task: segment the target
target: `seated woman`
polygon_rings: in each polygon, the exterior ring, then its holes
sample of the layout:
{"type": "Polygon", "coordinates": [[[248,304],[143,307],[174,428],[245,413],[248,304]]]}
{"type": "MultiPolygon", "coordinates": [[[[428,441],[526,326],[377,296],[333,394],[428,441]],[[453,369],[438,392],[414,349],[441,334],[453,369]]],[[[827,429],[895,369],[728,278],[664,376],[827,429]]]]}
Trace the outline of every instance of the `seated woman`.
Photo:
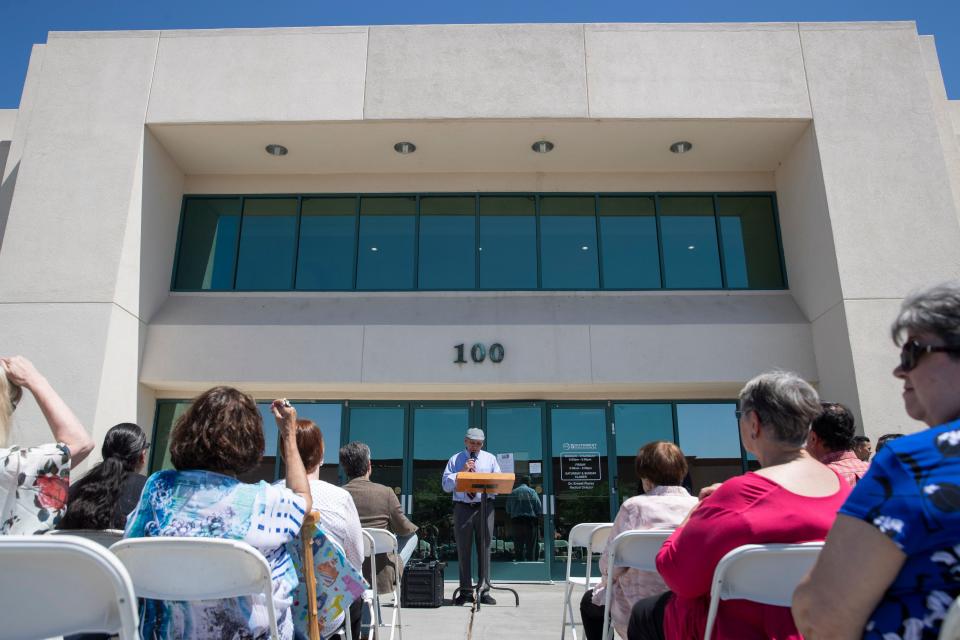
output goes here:
{"type": "Polygon", "coordinates": [[[78,481],[71,484],[66,514],[58,525],[57,529],[86,529],[99,530],[124,528],[129,513],[137,506],[146,478],[138,472],[145,466],[149,445],[144,432],[138,425],[131,423],[120,423],[108,430],[101,448],[102,460],[78,481]]]}
{"type": "MultiPolygon", "coordinates": [[[[728,552],[744,544],[793,543],[823,540],[850,488],[837,474],[811,457],[803,448],[812,422],[821,410],[816,390],[792,373],[768,372],[750,380],[740,392],[738,417],[741,441],[745,449],[756,456],[762,469],[727,480],[697,505],[685,521],[664,544],[657,557],[657,570],[671,591],[635,603],[628,626],[628,640],[690,640],[704,637],[712,578],[718,562],[728,552]]],[[[739,599],[720,602],[713,637],[719,640],[745,640],[767,638],[782,640],[800,638],[788,607],[776,607],[739,599]]]]}
{"type": "MultiPolygon", "coordinates": [[[[353,499],[346,490],[319,479],[319,470],[323,463],[325,449],[323,435],[319,427],[312,420],[298,420],[296,428],[296,443],[307,474],[314,510],[319,511],[318,527],[327,535],[336,541],[344,551],[347,561],[359,572],[362,567],[364,555],[361,523],[353,499]]],[[[354,640],[360,639],[362,600],[358,598],[350,605],[351,627],[354,640]]],[[[323,637],[328,637],[343,625],[343,615],[322,630],[323,637]]],[[[305,616],[295,615],[294,620],[297,630],[307,637],[307,630],[300,625],[305,616]]],[[[322,576],[318,576],[318,584],[322,583],[322,576]]]]}
{"type": "Polygon", "coordinates": [[[794,593],[793,612],[799,629],[811,639],[883,638],[937,638],[947,609],[960,592],[960,281],[928,289],[906,298],[892,329],[894,343],[902,347],[899,365],[892,374],[903,381],[903,401],[908,415],[929,425],[929,429],[888,442],[881,450],[880,445],[869,469],[843,506],[814,568],[794,593]]]}
{"type": "Polygon", "coordinates": [[[74,414],[29,360],[20,356],[0,358],[0,535],[43,534],[58,524],[65,508],[71,467],[80,463],[93,450],[94,442],[74,414]],[[46,420],[55,442],[34,447],[7,446],[13,412],[22,398],[24,387],[31,392],[46,420]]]}
{"type": "MultiPolygon", "coordinates": [[[[281,639],[292,639],[291,594],[299,582],[285,544],[298,536],[303,517],[312,505],[311,492],[295,441],[296,411],[283,400],[275,400],[271,408],[278,425],[286,464],[286,486],[241,483],[236,477],[258,465],[265,449],[262,419],[253,398],[232,387],[215,387],[197,397],[175,425],[170,438],[170,454],[175,470],[160,471],[148,478],[137,507],[129,517],[125,533],[127,538],[167,536],[238,539],[260,550],[271,566],[274,600],[281,639]]],[[[140,616],[143,638],[170,640],[178,639],[263,638],[270,636],[267,608],[252,597],[197,602],[147,601],[140,616]]]]}
{"type": "MultiPolygon", "coordinates": [[[[638,452],[635,462],[636,473],[645,492],[622,503],[609,536],[610,541],[625,530],[674,529],[698,502],[681,484],[687,473],[687,462],[680,448],[671,442],[658,441],[645,444],[638,452]]],[[[640,599],[665,592],[667,588],[657,573],[632,569],[618,568],[612,577],[607,575],[608,549],[604,549],[600,561],[601,580],[598,586],[584,594],[580,607],[585,633],[588,640],[601,640],[606,588],[613,588],[611,617],[613,625],[620,637],[626,637],[628,620],[632,604],[640,599]]]]}

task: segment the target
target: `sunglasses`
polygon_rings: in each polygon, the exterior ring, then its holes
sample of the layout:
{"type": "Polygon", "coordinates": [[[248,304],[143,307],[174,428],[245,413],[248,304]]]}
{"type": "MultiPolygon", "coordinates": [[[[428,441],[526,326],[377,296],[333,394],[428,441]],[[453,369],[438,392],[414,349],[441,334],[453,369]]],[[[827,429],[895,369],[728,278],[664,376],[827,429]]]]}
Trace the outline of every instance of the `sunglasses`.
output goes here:
{"type": "Polygon", "coordinates": [[[925,354],[937,352],[960,354],[960,346],[943,346],[925,345],[920,343],[916,340],[911,340],[903,344],[900,355],[900,369],[904,372],[908,372],[915,368],[925,354]]]}

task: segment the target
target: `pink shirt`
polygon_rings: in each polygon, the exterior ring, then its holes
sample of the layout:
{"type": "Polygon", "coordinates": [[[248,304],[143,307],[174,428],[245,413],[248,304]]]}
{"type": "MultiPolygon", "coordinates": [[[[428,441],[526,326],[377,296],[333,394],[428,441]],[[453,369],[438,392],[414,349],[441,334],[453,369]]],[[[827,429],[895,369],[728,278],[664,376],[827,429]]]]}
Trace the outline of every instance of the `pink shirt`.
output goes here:
{"type": "Polygon", "coordinates": [[[852,486],[856,485],[857,481],[865,475],[869,468],[869,463],[859,459],[854,452],[849,451],[833,452],[828,454],[819,459],[820,462],[828,466],[844,479],[852,486]]]}
{"type": "MultiPolygon", "coordinates": [[[[726,553],[744,544],[793,543],[823,540],[834,521],[836,513],[850,492],[850,487],[843,482],[835,494],[823,497],[805,497],[790,492],[768,478],[751,472],[725,482],[692,513],[690,519],[665,542],[657,557],[657,570],[674,594],[667,606],[664,619],[664,632],[666,640],[697,640],[704,636],[713,573],[719,561],[726,553]]],[[[713,638],[720,640],[793,640],[801,638],[795,626],[789,608],[764,605],[744,600],[727,600],[720,603],[713,638]]]]}
{"type": "MultiPolygon", "coordinates": [[[[681,486],[656,486],[648,493],[630,498],[622,504],[613,524],[609,539],[612,540],[623,531],[651,529],[675,529],[698,501],[681,486]]],[[[635,569],[617,568],[610,582],[613,587],[611,613],[614,626],[621,638],[627,638],[627,625],[632,604],[639,599],[664,592],[668,589],[657,573],[635,569]]],[[[606,574],[608,553],[605,548],[600,558],[601,582],[594,588],[592,602],[600,606],[604,605],[605,592],[608,581],[606,574]]]]}

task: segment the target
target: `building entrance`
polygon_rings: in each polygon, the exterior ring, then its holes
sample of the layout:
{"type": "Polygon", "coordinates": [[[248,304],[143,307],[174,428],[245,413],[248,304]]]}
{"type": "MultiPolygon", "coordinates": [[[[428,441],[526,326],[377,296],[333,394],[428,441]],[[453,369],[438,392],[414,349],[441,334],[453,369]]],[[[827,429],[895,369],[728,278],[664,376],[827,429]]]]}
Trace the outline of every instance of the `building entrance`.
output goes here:
{"type": "MultiPolygon", "coordinates": [[[[566,541],[571,527],[581,522],[611,522],[623,501],[640,492],[633,462],[638,449],[649,441],[664,440],[676,442],[687,456],[690,470],[686,483],[694,495],[702,487],[741,473],[753,464],[741,449],[733,400],[677,401],[594,401],[572,402],[542,401],[292,401],[301,416],[313,419],[322,431],[327,445],[320,478],[339,485],[347,480],[338,468],[337,449],[350,440],[361,440],[371,448],[374,481],[388,486],[396,493],[404,513],[419,526],[420,543],[415,558],[437,558],[448,563],[447,577],[456,578],[458,569],[450,494],[443,492],[440,479],[449,457],[462,449],[466,429],[477,426],[486,432],[486,450],[498,456],[502,469],[514,472],[516,479],[511,495],[499,496],[494,503],[495,522],[491,550],[493,580],[562,580],[568,553],[573,553],[574,569],[582,575],[585,568],[580,550],[568,550],[566,541]]],[[[170,467],[167,441],[175,420],[189,404],[186,400],[158,401],[151,471],[170,467]]],[[[276,456],[278,435],[266,401],[262,401],[267,447],[262,464],[241,479],[248,482],[283,478],[282,461],[276,456]]]]}

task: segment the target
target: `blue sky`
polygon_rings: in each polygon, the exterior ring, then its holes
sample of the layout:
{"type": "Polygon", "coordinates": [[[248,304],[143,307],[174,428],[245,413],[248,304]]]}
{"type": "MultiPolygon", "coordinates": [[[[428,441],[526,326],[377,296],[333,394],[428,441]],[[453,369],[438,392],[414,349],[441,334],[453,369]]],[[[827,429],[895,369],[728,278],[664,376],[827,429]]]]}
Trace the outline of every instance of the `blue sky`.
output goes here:
{"type": "Polygon", "coordinates": [[[960,98],[960,3],[955,0],[872,1],[816,0],[788,3],[780,1],[678,0],[661,2],[616,0],[429,0],[342,2],[327,0],[300,1],[286,0],[162,0],[151,2],[137,0],[0,0],[0,108],[17,108],[32,43],[45,43],[47,31],[194,28],[463,23],[574,22],[698,22],[916,20],[920,34],[935,35],[949,97],[960,98]]]}

